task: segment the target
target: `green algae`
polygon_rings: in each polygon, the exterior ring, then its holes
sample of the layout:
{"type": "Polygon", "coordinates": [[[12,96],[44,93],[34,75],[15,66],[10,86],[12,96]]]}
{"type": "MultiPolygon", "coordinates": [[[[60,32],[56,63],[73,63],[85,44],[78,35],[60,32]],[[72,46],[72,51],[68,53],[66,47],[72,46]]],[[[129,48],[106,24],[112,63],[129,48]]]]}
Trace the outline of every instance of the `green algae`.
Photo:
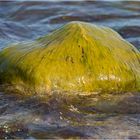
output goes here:
{"type": "Polygon", "coordinates": [[[65,91],[90,92],[98,92],[103,91],[108,92],[140,91],[140,52],[132,45],[126,41],[117,33],[111,29],[106,27],[93,25],[88,23],[82,22],[72,22],[65,25],[59,29],[45,36],[35,40],[34,42],[29,42],[20,44],[12,45],[4,49],[0,53],[0,83],[3,85],[12,85],[12,88],[20,90],[23,92],[33,92],[42,93],[56,90],[65,91]]]}

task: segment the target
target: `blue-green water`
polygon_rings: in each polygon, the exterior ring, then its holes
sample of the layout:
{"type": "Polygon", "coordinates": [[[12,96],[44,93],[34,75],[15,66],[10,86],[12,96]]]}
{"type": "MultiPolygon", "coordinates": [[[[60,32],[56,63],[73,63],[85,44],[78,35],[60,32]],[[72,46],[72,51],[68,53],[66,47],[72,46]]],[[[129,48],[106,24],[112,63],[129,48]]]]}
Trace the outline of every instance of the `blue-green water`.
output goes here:
{"type": "MultiPolygon", "coordinates": [[[[74,94],[70,96],[65,93],[52,93],[47,99],[43,100],[36,97],[22,97],[22,95],[17,95],[13,93],[4,93],[0,92],[0,139],[15,138],[24,138],[28,139],[49,138],[63,139],[67,138],[102,139],[140,139],[140,93],[126,93],[118,94],[112,93],[112,95],[104,94],[106,95],[100,95],[96,94],[84,96],[78,96],[74,94]]],[[[118,1],[114,2],[100,1],[64,1],[59,2],[53,1],[54,2],[40,1],[14,1],[8,2],[4,1],[0,1],[0,50],[10,43],[15,43],[23,41],[32,40],[46,34],[68,22],[78,20],[108,26],[114,29],[122,35],[127,40],[136,46],[140,51],[140,2],[136,1],[118,1]]]]}

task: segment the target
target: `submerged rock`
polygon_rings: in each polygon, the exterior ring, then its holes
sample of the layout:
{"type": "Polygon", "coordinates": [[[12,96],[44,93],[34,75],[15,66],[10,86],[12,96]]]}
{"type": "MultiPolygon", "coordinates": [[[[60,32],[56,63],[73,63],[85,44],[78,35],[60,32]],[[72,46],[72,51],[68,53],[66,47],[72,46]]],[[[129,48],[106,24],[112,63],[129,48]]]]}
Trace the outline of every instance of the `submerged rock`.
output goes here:
{"type": "Polygon", "coordinates": [[[32,42],[14,45],[4,49],[0,53],[0,81],[1,85],[11,85],[12,89],[17,89],[23,91],[33,91],[38,93],[42,92],[46,92],[55,90],[66,91],[89,91],[87,92],[96,91],[94,92],[103,91],[107,91],[111,92],[115,91],[119,92],[124,91],[136,91],[140,90],[140,52],[132,45],[126,41],[117,33],[111,29],[106,27],[93,25],[88,23],[82,22],[70,22],[59,29],[47,35],[32,42]]]}

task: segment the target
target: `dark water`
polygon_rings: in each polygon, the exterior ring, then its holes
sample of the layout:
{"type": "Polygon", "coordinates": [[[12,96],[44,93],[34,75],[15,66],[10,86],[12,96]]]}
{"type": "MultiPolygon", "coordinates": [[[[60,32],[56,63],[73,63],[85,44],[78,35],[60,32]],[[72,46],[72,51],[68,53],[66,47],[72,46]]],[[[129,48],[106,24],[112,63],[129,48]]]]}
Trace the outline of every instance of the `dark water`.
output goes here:
{"type": "MultiPolygon", "coordinates": [[[[107,95],[109,94],[99,95],[95,94],[86,96],[78,95],[80,96],[74,94],[70,96],[68,93],[53,93],[45,100],[34,97],[23,97],[19,95],[0,93],[0,94],[0,138],[26,138],[30,139],[47,138],[66,138],[105,139],[140,139],[140,93],[127,93],[107,95]]],[[[13,1],[9,2],[4,1],[0,1],[0,49],[1,49],[10,43],[15,43],[23,41],[32,40],[46,34],[68,22],[78,20],[108,26],[114,29],[122,35],[127,40],[133,44],[140,50],[140,1],[118,1],[114,2],[96,1],[84,1],[60,2],[22,1],[13,1]]]]}

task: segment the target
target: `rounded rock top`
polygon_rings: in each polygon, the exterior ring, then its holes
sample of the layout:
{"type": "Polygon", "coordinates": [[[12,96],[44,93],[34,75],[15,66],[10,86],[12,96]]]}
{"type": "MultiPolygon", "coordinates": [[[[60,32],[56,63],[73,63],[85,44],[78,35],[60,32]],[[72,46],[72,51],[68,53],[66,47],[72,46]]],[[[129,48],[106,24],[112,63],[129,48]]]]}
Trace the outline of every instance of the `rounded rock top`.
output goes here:
{"type": "Polygon", "coordinates": [[[131,44],[126,41],[116,32],[108,27],[100,26],[85,22],[73,21],[52,32],[47,35],[37,39],[32,42],[22,43],[10,46],[4,49],[0,53],[0,84],[5,86],[5,89],[9,85],[15,90],[19,90],[22,92],[28,91],[33,92],[42,93],[56,90],[65,91],[92,92],[102,92],[100,91],[113,92],[138,91],[140,90],[140,52],[131,44]]]}

